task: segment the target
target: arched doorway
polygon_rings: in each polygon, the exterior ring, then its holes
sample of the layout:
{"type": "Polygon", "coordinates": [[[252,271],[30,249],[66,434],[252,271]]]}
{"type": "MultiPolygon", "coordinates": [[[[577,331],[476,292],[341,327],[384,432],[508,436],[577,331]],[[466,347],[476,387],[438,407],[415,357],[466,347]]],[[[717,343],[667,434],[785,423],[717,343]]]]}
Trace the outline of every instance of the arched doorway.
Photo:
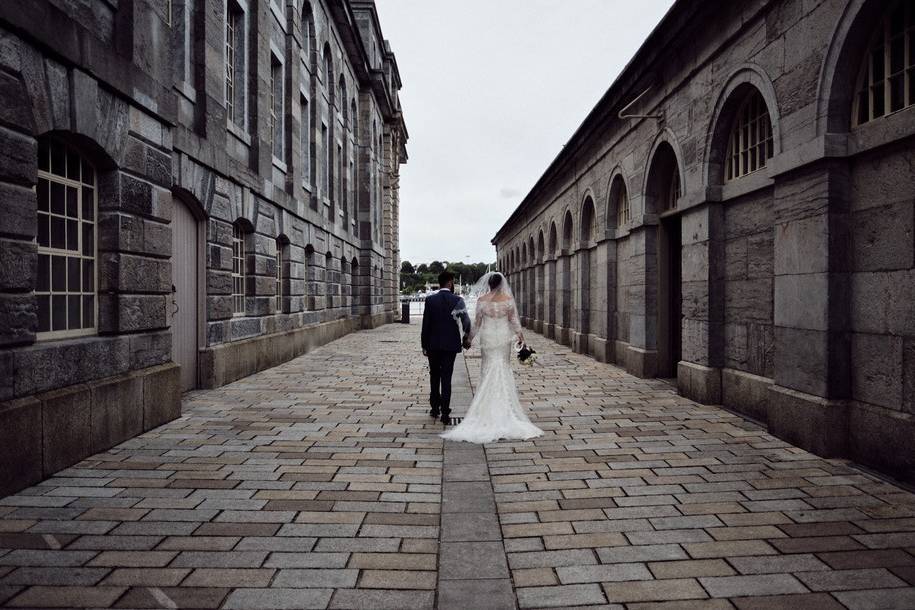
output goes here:
{"type": "Polygon", "coordinates": [[[176,193],[172,226],[172,300],[170,306],[170,326],[172,333],[172,358],[180,367],[182,392],[194,389],[198,386],[198,355],[202,342],[202,322],[205,314],[200,310],[203,300],[201,279],[203,275],[201,262],[204,258],[204,214],[191,195],[176,193]]]}
{"type": "Polygon", "coordinates": [[[681,184],[679,167],[674,150],[667,142],[662,142],[656,150],[651,163],[647,184],[646,203],[648,210],[658,215],[657,252],[658,285],[657,302],[657,341],[658,363],[657,377],[674,378],[677,374],[677,363],[681,360],[682,300],[681,282],[682,272],[681,247],[681,219],[676,207],[681,194],[681,184]]]}

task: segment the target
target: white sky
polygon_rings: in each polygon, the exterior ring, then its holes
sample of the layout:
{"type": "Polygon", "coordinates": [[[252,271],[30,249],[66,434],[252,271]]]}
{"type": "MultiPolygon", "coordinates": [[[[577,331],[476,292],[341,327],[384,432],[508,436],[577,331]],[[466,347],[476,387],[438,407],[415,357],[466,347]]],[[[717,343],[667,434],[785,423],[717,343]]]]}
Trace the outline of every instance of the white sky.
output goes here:
{"type": "Polygon", "coordinates": [[[437,261],[494,262],[495,252],[490,240],[570,137],[673,2],[669,0],[376,0],[381,26],[395,53],[403,82],[400,98],[409,135],[407,164],[401,167],[400,258],[415,263],[437,261]]]}

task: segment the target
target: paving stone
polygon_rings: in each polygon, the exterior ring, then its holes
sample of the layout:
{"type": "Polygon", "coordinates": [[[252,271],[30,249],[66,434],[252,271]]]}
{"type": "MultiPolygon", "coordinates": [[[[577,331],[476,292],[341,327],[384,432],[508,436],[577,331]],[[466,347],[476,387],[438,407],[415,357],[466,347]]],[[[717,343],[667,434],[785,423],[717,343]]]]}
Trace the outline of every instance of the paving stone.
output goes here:
{"type": "Polygon", "coordinates": [[[839,603],[831,595],[820,593],[801,594],[770,596],[753,596],[736,598],[731,600],[739,610],[846,610],[846,607],[839,603]]]}
{"type": "MultiPolygon", "coordinates": [[[[179,585],[192,570],[185,568],[119,568],[112,571],[101,584],[115,586],[119,585],[128,586],[166,587],[179,585]]],[[[214,586],[212,583],[205,586],[214,586]]]]}
{"type": "MultiPolygon", "coordinates": [[[[224,588],[247,587],[255,587],[260,588],[271,586],[271,581],[277,570],[271,569],[218,568],[196,568],[182,584],[183,586],[202,587],[220,587],[224,588]]],[[[277,584],[274,586],[290,586],[277,584]]]]}
{"type": "Polygon", "coordinates": [[[703,576],[727,576],[735,574],[735,570],[722,559],[706,559],[700,560],[666,561],[649,563],[648,566],[656,579],[691,578],[703,576]]]}
{"type": "Polygon", "coordinates": [[[671,579],[669,580],[654,580],[619,583],[604,583],[603,588],[608,601],[623,603],[630,602],[693,599],[703,599],[707,597],[706,593],[695,579],[671,579]]]}
{"type": "Polygon", "coordinates": [[[336,591],[328,607],[337,610],[375,610],[383,608],[402,610],[432,610],[434,603],[434,592],[417,590],[409,591],[387,590],[352,589],[342,589],[336,591]]]}
{"type": "Polygon", "coordinates": [[[815,556],[810,554],[792,554],[794,555],[743,557],[729,557],[729,562],[742,574],[790,573],[801,572],[829,570],[828,566],[815,556]]]}
{"type": "Polygon", "coordinates": [[[172,606],[180,608],[207,609],[218,608],[230,590],[211,587],[204,588],[182,587],[139,587],[129,589],[117,602],[114,607],[129,609],[154,609],[158,610],[172,606]]]}
{"type": "Polygon", "coordinates": [[[465,610],[469,608],[476,610],[501,610],[515,607],[515,596],[511,581],[507,579],[491,579],[487,580],[443,580],[438,589],[438,602],[437,607],[441,610],[465,610]]]}
{"type": "Polygon", "coordinates": [[[327,607],[333,593],[333,589],[319,589],[262,588],[258,589],[239,589],[232,592],[228,597],[222,607],[228,610],[296,610],[323,609],[327,607]]]}
{"type": "Polygon", "coordinates": [[[795,574],[811,591],[833,591],[887,588],[900,586],[904,587],[908,584],[903,581],[884,568],[876,569],[838,570],[795,574]]]}
{"type": "Polygon", "coordinates": [[[96,586],[92,587],[70,586],[35,586],[27,589],[7,602],[8,606],[12,608],[19,607],[108,607],[116,601],[125,591],[125,587],[96,586]]]}
{"type": "Polygon", "coordinates": [[[302,587],[317,588],[351,588],[356,586],[359,570],[353,569],[286,569],[278,571],[270,586],[296,588],[302,587]]]}
{"type": "Polygon", "coordinates": [[[534,587],[518,588],[516,591],[520,608],[541,608],[571,606],[580,606],[588,604],[603,604],[605,600],[603,593],[599,585],[593,584],[585,584],[581,585],[573,585],[542,587],[534,587]]]}
{"type": "Polygon", "coordinates": [[[650,545],[619,547],[599,549],[597,554],[601,562],[607,564],[614,563],[658,561],[688,559],[689,557],[679,545],[665,544],[667,545],[650,545]]]}
{"type": "Polygon", "coordinates": [[[508,578],[509,576],[505,553],[501,542],[446,542],[441,544],[441,549],[439,559],[439,571],[441,580],[465,580],[479,578],[508,578]]]}
{"type": "Polygon", "coordinates": [[[652,575],[643,563],[627,563],[625,564],[595,565],[556,567],[556,573],[561,584],[565,585],[570,584],[611,582],[624,581],[652,580],[652,575]]]}
{"type": "Polygon", "coordinates": [[[0,579],[0,584],[7,585],[37,585],[60,586],[64,585],[83,586],[90,586],[100,582],[110,570],[106,568],[69,568],[65,570],[55,567],[22,567],[14,570],[0,579]]]}
{"type": "Polygon", "coordinates": [[[778,595],[807,592],[806,588],[795,578],[788,574],[762,574],[764,575],[712,577],[702,577],[698,579],[711,597],[727,597],[773,595],[778,595]]]}
{"type": "Polygon", "coordinates": [[[367,569],[421,570],[430,570],[436,567],[437,559],[436,555],[432,554],[406,553],[354,553],[349,558],[348,567],[352,568],[367,569]]]}
{"type": "MultiPolygon", "coordinates": [[[[435,589],[437,580],[435,571],[399,570],[363,570],[359,580],[359,588],[390,589],[435,589]]],[[[460,574],[459,570],[454,571],[460,574]]],[[[444,568],[442,572],[444,577],[444,568]]]]}
{"type": "Polygon", "coordinates": [[[442,533],[441,538],[443,542],[458,541],[493,541],[502,539],[502,532],[495,513],[450,513],[442,518],[442,533]]]}

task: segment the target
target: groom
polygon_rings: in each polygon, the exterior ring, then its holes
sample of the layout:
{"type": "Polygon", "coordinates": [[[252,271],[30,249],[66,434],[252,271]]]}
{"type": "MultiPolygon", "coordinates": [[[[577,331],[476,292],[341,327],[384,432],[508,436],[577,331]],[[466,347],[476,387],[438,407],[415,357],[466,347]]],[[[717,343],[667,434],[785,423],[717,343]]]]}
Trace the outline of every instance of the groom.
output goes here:
{"type": "Polygon", "coordinates": [[[454,275],[444,270],[438,277],[440,289],[437,293],[426,298],[422,323],[421,342],[423,354],[428,357],[430,368],[430,415],[434,418],[441,416],[442,423],[450,426],[450,415],[451,381],[455,357],[461,350],[462,346],[466,349],[470,347],[469,335],[471,328],[471,323],[462,298],[454,294],[454,275]],[[458,316],[463,330],[463,340],[455,317],[451,313],[456,311],[460,312],[458,316]]]}

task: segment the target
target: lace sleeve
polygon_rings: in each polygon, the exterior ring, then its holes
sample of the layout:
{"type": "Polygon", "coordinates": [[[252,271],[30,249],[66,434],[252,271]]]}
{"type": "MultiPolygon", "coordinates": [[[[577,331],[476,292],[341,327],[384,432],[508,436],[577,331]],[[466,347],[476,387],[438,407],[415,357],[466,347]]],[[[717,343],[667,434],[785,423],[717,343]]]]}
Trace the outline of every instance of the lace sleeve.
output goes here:
{"type": "Polygon", "coordinates": [[[519,336],[522,334],[522,330],[515,301],[512,299],[509,303],[507,318],[512,331],[519,336]]]}
{"type": "Polygon", "coordinates": [[[476,336],[479,332],[483,323],[484,316],[483,311],[483,304],[478,302],[475,307],[475,316],[474,320],[469,337],[471,342],[473,341],[476,336]]]}

